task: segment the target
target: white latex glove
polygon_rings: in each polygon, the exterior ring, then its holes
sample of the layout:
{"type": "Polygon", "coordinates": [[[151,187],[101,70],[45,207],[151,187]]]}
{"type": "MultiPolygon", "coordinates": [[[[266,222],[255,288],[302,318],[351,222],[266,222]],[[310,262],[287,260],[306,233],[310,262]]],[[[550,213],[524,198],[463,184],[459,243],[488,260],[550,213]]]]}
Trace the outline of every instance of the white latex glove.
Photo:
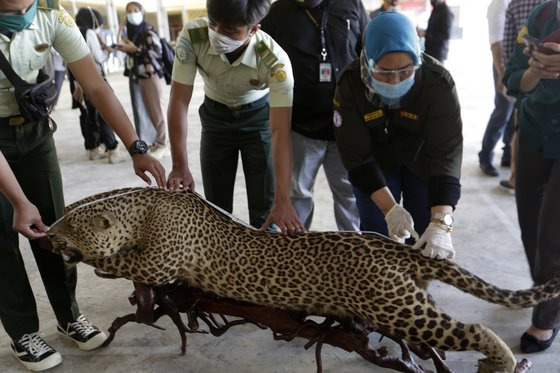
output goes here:
{"type": "Polygon", "coordinates": [[[385,216],[385,219],[387,224],[389,237],[395,239],[400,242],[404,244],[404,240],[408,238],[412,235],[418,241],[418,235],[414,228],[414,222],[409,212],[398,204],[394,205],[385,216]]]}
{"type": "Polygon", "coordinates": [[[425,231],[422,235],[419,240],[417,240],[413,247],[415,249],[422,249],[422,246],[425,244],[422,254],[427,257],[439,259],[452,259],[455,255],[455,251],[452,244],[451,234],[442,226],[436,223],[430,223],[425,231]]]}

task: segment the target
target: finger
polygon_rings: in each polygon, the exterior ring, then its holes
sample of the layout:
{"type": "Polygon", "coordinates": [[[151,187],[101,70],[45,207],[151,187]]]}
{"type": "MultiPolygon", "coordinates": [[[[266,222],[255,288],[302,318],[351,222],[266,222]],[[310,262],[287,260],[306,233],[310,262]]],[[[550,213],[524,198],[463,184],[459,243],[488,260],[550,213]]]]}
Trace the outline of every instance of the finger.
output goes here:
{"type": "Polygon", "coordinates": [[[143,180],[149,185],[153,184],[152,183],[151,179],[142,171],[137,171],[136,174],[138,176],[143,180]]]}
{"type": "Polygon", "coordinates": [[[40,232],[47,232],[50,228],[50,227],[46,225],[41,221],[40,220],[34,223],[34,224],[40,232]]]}

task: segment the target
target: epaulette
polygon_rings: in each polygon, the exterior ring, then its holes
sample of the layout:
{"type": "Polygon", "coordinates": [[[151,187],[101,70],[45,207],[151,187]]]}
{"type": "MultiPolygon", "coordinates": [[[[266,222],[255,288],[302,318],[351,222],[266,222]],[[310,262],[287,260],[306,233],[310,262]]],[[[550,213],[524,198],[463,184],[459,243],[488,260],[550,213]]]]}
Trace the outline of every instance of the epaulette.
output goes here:
{"type": "Polygon", "coordinates": [[[263,40],[262,42],[262,40],[256,44],[254,48],[257,55],[263,60],[266,65],[270,68],[278,61],[278,58],[272,52],[263,40]]]}
{"type": "Polygon", "coordinates": [[[60,8],[59,0],[38,0],[38,8],[50,10],[59,10],[60,8]]]}
{"type": "Polygon", "coordinates": [[[446,82],[451,86],[455,85],[454,81],[451,75],[448,70],[446,70],[444,66],[436,59],[424,53],[422,55],[423,65],[427,67],[436,76],[437,76],[446,82]]]}
{"type": "Polygon", "coordinates": [[[202,27],[190,29],[187,30],[190,40],[193,43],[199,43],[204,42],[208,40],[208,27],[206,26],[202,27]]]}

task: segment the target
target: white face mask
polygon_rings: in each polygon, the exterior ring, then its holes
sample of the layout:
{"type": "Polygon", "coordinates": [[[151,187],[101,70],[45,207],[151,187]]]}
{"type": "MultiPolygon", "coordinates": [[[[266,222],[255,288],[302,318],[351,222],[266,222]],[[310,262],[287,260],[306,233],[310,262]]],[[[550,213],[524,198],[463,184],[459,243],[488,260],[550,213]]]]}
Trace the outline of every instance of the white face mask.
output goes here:
{"type": "Polygon", "coordinates": [[[136,25],[136,26],[141,24],[143,20],[143,14],[140,12],[133,12],[135,13],[131,13],[127,14],[127,19],[132,25],[136,25]]]}
{"type": "Polygon", "coordinates": [[[240,40],[232,39],[213,30],[209,27],[209,40],[210,44],[217,53],[224,54],[230,53],[234,51],[240,47],[246,42],[247,38],[240,40]]]}

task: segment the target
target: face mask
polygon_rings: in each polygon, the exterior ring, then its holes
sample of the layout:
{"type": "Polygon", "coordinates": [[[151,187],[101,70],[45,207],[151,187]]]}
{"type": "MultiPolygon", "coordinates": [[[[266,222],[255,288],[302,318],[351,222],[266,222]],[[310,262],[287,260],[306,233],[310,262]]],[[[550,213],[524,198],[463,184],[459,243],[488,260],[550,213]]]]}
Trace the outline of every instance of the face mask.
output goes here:
{"type": "Polygon", "coordinates": [[[127,14],[127,18],[128,22],[135,26],[140,25],[143,21],[143,14],[140,12],[133,12],[135,13],[131,13],[127,14]]]}
{"type": "Polygon", "coordinates": [[[415,75],[411,75],[410,77],[396,84],[392,84],[384,82],[379,81],[372,77],[371,78],[371,84],[374,91],[381,97],[383,102],[391,101],[391,103],[401,98],[409,92],[413,85],[415,80],[415,75]]]}
{"type": "Polygon", "coordinates": [[[240,40],[232,39],[213,30],[209,27],[209,40],[210,44],[217,53],[224,54],[230,53],[234,51],[240,47],[246,42],[247,38],[240,40]]]}
{"type": "Polygon", "coordinates": [[[0,15],[0,29],[11,32],[19,32],[30,27],[35,18],[36,14],[37,6],[36,0],[27,10],[25,14],[19,15],[0,15]]]}

